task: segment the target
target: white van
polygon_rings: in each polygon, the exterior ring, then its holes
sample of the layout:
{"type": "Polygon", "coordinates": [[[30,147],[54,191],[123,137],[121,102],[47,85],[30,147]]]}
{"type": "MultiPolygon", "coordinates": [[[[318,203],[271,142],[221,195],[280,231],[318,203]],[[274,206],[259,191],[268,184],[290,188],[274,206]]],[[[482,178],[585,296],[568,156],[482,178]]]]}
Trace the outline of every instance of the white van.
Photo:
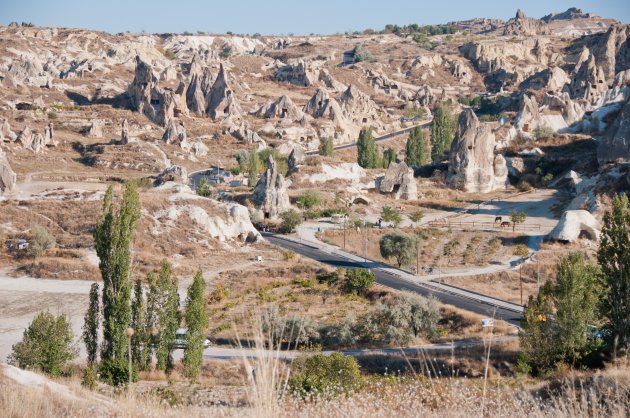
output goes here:
{"type": "MultiPolygon", "coordinates": [[[[176,332],[175,340],[174,343],[174,347],[183,349],[186,348],[188,342],[187,339],[187,328],[179,328],[176,332]]],[[[210,345],[210,341],[207,337],[204,341],[204,348],[208,348],[210,345]]]]}

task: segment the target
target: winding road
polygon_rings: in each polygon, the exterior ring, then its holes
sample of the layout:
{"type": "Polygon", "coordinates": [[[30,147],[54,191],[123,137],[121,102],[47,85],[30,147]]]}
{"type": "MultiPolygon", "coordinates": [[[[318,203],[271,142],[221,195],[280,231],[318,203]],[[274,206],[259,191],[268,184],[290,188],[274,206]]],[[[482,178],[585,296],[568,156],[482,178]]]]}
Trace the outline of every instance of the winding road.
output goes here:
{"type": "Polygon", "coordinates": [[[368,268],[373,271],[379,284],[393,289],[413,292],[426,297],[434,297],[442,303],[452,305],[458,308],[489,317],[503,320],[512,325],[519,326],[522,310],[521,306],[454,288],[450,289],[446,286],[419,280],[411,280],[406,272],[386,266],[373,260],[362,261],[357,257],[349,255],[343,255],[339,252],[331,253],[310,244],[302,243],[271,233],[262,233],[263,237],[271,243],[292,251],[303,256],[335,267],[354,268],[368,268]]]}

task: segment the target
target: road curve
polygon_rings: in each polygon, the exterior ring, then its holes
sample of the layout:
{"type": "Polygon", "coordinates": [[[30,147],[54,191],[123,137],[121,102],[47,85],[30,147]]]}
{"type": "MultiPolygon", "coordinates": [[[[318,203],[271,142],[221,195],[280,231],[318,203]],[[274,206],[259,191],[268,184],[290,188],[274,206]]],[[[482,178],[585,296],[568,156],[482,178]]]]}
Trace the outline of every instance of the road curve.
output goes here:
{"type": "Polygon", "coordinates": [[[489,317],[493,316],[515,326],[520,326],[521,313],[486,302],[434,288],[427,284],[410,282],[380,268],[378,263],[374,262],[368,263],[357,262],[336,254],[330,254],[313,246],[292,241],[270,233],[262,233],[263,237],[271,243],[290,250],[301,255],[332,266],[348,268],[362,268],[369,267],[375,274],[377,283],[393,289],[413,292],[426,297],[434,297],[442,303],[451,305],[455,307],[489,317]]]}

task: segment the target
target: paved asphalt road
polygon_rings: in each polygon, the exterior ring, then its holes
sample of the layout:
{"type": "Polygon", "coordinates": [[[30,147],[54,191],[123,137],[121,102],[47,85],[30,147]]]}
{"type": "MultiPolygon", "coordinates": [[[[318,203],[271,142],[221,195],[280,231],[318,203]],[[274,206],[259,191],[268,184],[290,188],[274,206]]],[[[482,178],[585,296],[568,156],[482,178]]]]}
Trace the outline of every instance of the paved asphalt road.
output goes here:
{"type": "MultiPolygon", "coordinates": [[[[489,317],[495,317],[516,326],[520,326],[520,313],[491,305],[477,300],[435,289],[421,284],[407,281],[377,267],[371,268],[375,274],[378,284],[399,290],[403,290],[417,293],[423,296],[433,296],[442,303],[489,317]]],[[[310,245],[297,243],[268,233],[261,234],[271,243],[290,250],[309,258],[337,267],[354,268],[358,267],[365,268],[367,264],[350,260],[338,255],[329,254],[310,245]]],[[[371,267],[368,262],[367,267],[371,267]]]]}

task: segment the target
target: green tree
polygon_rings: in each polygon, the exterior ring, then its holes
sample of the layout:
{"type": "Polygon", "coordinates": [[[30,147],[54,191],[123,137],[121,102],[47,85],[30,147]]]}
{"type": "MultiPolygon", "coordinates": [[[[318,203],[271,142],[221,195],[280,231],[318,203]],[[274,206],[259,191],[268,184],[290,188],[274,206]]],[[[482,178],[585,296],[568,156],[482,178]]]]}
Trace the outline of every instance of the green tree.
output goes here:
{"type": "Polygon", "coordinates": [[[70,323],[65,315],[55,316],[48,312],[40,312],[24,332],[23,339],[12,347],[13,351],[8,360],[12,364],[22,368],[40,370],[53,376],[59,376],[69,362],[77,356],[77,350],[73,343],[73,335],[70,323]]]}
{"type": "Polygon", "coordinates": [[[171,265],[167,260],[163,260],[155,283],[157,315],[157,340],[156,349],[157,369],[170,373],[174,366],[172,354],[176,337],[176,333],[179,326],[179,296],[177,292],[177,277],[173,274],[171,265]]]}
{"type": "Polygon", "coordinates": [[[589,327],[597,323],[598,317],[597,303],[601,293],[597,268],[586,262],[580,253],[572,253],[561,258],[556,267],[557,277],[555,284],[549,282],[544,285],[536,298],[531,297],[526,305],[522,322],[523,330],[520,336],[522,352],[525,360],[537,374],[553,368],[558,362],[568,362],[574,364],[597,348],[599,342],[589,331],[589,327]]]}
{"type": "Polygon", "coordinates": [[[396,227],[402,222],[402,218],[400,214],[395,210],[392,208],[388,206],[384,206],[382,209],[381,213],[381,217],[383,221],[388,222],[392,222],[396,227]]]}
{"type": "Polygon", "coordinates": [[[376,144],[373,137],[372,128],[362,128],[360,132],[357,144],[357,161],[360,166],[364,168],[377,168],[379,164],[378,152],[376,144]]]}
{"type": "Polygon", "coordinates": [[[34,229],[34,233],[32,238],[27,252],[30,257],[34,258],[38,258],[42,256],[47,250],[52,248],[55,246],[56,242],[55,238],[44,228],[37,225],[34,229]]]}
{"type": "Polygon", "coordinates": [[[310,209],[320,204],[321,199],[318,193],[314,190],[305,190],[300,196],[297,201],[300,208],[305,209],[310,209]]]}
{"type": "Polygon", "coordinates": [[[423,165],[426,161],[425,150],[426,146],[425,144],[423,131],[421,127],[418,126],[411,130],[408,138],[406,143],[405,158],[405,162],[410,166],[419,166],[423,165]]]}
{"type": "Polygon", "coordinates": [[[382,164],[383,168],[388,168],[389,166],[392,162],[396,162],[397,159],[396,152],[393,148],[387,148],[383,153],[382,164]]]}
{"type": "Polygon", "coordinates": [[[399,268],[410,263],[414,259],[415,253],[415,240],[407,234],[397,233],[388,233],[381,237],[379,243],[380,253],[383,258],[389,259],[394,258],[396,261],[399,268]]]}
{"type": "Polygon", "coordinates": [[[135,366],[141,370],[145,370],[148,368],[148,364],[145,352],[147,344],[150,344],[149,335],[145,326],[146,322],[147,308],[145,303],[143,289],[141,281],[139,279],[135,281],[134,290],[134,294],[132,302],[132,309],[130,326],[135,330],[131,340],[131,347],[133,363],[135,366]]]}
{"type": "Polygon", "coordinates": [[[509,216],[510,214],[510,219],[512,223],[513,228],[513,232],[515,232],[516,225],[519,224],[524,223],[527,217],[526,213],[522,211],[510,211],[509,216]]]}
{"type": "Polygon", "coordinates": [[[242,149],[237,151],[235,158],[238,164],[238,168],[240,173],[247,171],[247,168],[249,164],[250,153],[246,150],[242,149]]]}
{"type": "Polygon", "coordinates": [[[202,178],[199,182],[196,188],[196,191],[197,195],[201,196],[206,197],[210,196],[210,186],[207,180],[208,179],[202,178]]]}
{"type": "Polygon", "coordinates": [[[525,363],[531,367],[532,371],[536,374],[544,371],[556,363],[557,359],[556,354],[553,349],[556,337],[553,331],[553,305],[550,293],[550,283],[546,283],[540,290],[536,297],[530,296],[528,302],[525,306],[521,323],[522,330],[519,334],[520,345],[521,349],[521,355],[525,363]]]}
{"type": "Polygon", "coordinates": [[[319,154],[323,156],[325,156],[332,157],[334,153],[334,147],[333,138],[331,137],[327,137],[320,145],[319,150],[319,154]]]}
{"type": "Polygon", "coordinates": [[[589,354],[596,346],[593,337],[588,331],[588,327],[596,324],[599,318],[597,308],[601,293],[601,288],[598,282],[598,269],[584,260],[582,254],[575,252],[561,258],[557,266],[557,275],[556,282],[551,289],[555,311],[554,320],[558,334],[559,354],[561,358],[573,364],[585,355],[589,354]]]}
{"type": "Polygon", "coordinates": [[[96,362],[97,358],[98,344],[98,330],[100,322],[99,291],[99,287],[98,283],[93,283],[90,288],[88,309],[85,315],[84,320],[83,333],[82,335],[84,343],[86,347],[87,357],[87,362],[89,366],[93,366],[96,362]]]}
{"type": "Polygon", "coordinates": [[[257,175],[259,170],[260,170],[261,164],[259,159],[258,154],[255,148],[252,148],[249,155],[248,162],[248,187],[255,187],[258,179],[257,175]]]}
{"type": "Polygon", "coordinates": [[[353,268],[346,271],[343,283],[343,289],[345,293],[359,295],[365,294],[376,282],[374,273],[369,270],[360,268],[353,268]]]}
{"type": "Polygon", "coordinates": [[[187,294],[185,317],[187,332],[187,344],[184,353],[183,361],[184,373],[191,381],[195,382],[200,374],[203,358],[204,342],[206,338],[206,332],[208,325],[208,314],[207,309],[208,301],[205,293],[206,285],[201,270],[198,270],[194,277],[193,282],[188,289],[187,294]]]}
{"type": "Polygon", "coordinates": [[[409,219],[415,224],[416,224],[422,220],[424,216],[424,212],[422,210],[418,210],[409,215],[409,219]]]}
{"type": "Polygon", "coordinates": [[[302,216],[296,211],[291,209],[279,215],[282,220],[280,227],[281,232],[286,233],[290,233],[294,231],[296,227],[302,223],[302,216]]]}
{"type": "Polygon", "coordinates": [[[612,204],[612,209],[604,215],[598,254],[598,261],[601,271],[601,275],[605,290],[605,296],[602,300],[602,312],[608,320],[607,326],[614,341],[614,356],[617,348],[627,349],[630,344],[630,213],[627,196],[614,196],[612,204]]]}
{"type": "Polygon", "coordinates": [[[140,216],[140,202],[136,186],[133,182],[127,182],[125,188],[120,206],[117,211],[113,199],[113,186],[109,187],[104,198],[103,215],[96,225],[95,234],[95,247],[100,260],[99,267],[103,281],[102,303],[103,315],[103,338],[101,358],[107,360],[118,360],[122,361],[126,358],[127,340],[126,330],[131,320],[130,294],[131,290],[131,282],[130,278],[132,257],[131,246],[134,229],[140,216]]]}
{"type": "Polygon", "coordinates": [[[450,150],[455,128],[454,118],[448,105],[443,103],[436,108],[431,126],[431,133],[432,143],[431,156],[434,163],[442,162],[450,150]]]}

